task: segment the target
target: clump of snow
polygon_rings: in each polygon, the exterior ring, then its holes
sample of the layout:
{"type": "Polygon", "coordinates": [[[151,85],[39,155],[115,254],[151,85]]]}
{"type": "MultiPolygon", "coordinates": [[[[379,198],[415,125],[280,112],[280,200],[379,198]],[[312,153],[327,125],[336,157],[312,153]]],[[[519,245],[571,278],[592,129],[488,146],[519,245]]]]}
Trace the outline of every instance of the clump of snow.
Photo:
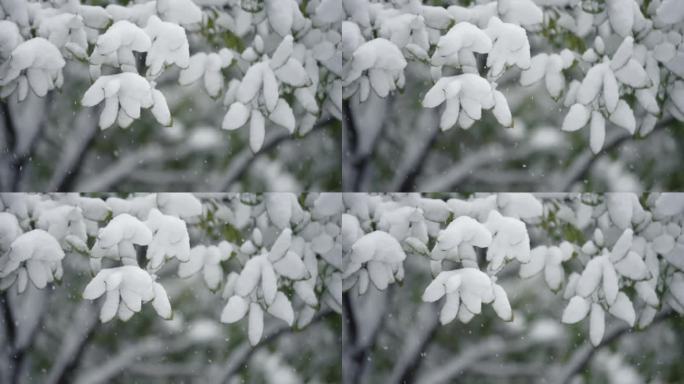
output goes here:
{"type": "Polygon", "coordinates": [[[147,79],[135,73],[126,72],[114,75],[100,76],[85,93],[81,101],[82,105],[88,107],[97,105],[104,100],[105,106],[100,116],[99,123],[100,128],[105,129],[117,122],[120,127],[126,128],[135,120],[139,118],[141,108],[150,109],[157,121],[164,125],[170,125],[172,121],[165,97],[159,90],[153,88],[147,79]]]}

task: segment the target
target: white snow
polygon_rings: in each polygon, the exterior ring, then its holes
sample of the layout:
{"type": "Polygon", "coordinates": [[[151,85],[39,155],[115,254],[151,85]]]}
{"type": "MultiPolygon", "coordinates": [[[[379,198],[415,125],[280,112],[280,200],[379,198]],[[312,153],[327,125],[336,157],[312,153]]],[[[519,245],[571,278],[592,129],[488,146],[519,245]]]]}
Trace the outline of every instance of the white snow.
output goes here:
{"type": "Polygon", "coordinates": [[[140,108],[150,108],[158,122],[164,125],[170,125],[171,121],[167,103],[162,93],[152,87],[146,79],[136,73],[127,72],[114,75],[100,76],[85,93],[81,101],[82,105],[88,107],[97,105],[104,100],[105,106],[100,116],[99,125],[104,130],[116,122],[123,128],[128,127],[134,120],[140,118],[140,108]]]}
{"type": "Polygon", "coordinates": [[[151,16],[148,21],[144,30],[151,40],[151,44],[148,50],[145,63],[148,67],[147,75],[152,77],[156,77],[160,75],[164,66],[174,64],[182,68],[187,68],[189,65],[189,46],[185,31],[183,28],[172,22],[165,22],[161,20],[156,16],[151,16]]]}
{"type": "Polygon", "coordinates": [[[85,299],[94,300],[106,293],[106,298],[100,312],[100,321],[106,322],[112,319],[118,314],[119,318],[125,321],[136,312],[141,310],[141,304],[151,301],[156,312],[162,317],[168,319],[172,315],[168,297],[164,288],[158,283],[145,270],[131,265],[114,268],[103,269],[96,275],[86,287],[83,293],[85,299]]]}

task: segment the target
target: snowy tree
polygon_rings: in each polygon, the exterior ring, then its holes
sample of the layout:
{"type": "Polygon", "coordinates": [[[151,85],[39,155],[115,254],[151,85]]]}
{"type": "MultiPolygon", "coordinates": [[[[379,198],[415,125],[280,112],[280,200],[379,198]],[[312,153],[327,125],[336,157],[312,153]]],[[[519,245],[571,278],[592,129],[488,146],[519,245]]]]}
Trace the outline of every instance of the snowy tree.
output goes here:
{"type": "Polygon", "coordinates": [[[675,1],[609,0],[489,0],[424,2],[416,0],[375,1],[371,0],[344,0],[343,42],[344,176],[344,190],[429,191],[450,191],[468,181],[468,190],[583,190],[589,182],[599,190],[669,190],[681,186],[669,176],[681,159],[681,144],[672,144],[666,151],[679,161],[647,167],[641,160],[663,155],[650,149],[676,141],[684,118],[684,102],[681,98],[684,73],[681,6],[675,1]],[[547,182],[538,181],[541,174],[547,182]]]}
{"type": "Polygon", "coordinates": [[[147,190],[189,189],[197,183],[205,184],[203,190],[224,190],[256,185],[252,190],[300,190],[312,184],[328,188],[338,182],[330,176],[337,163],[312,159],[330,151],[339,151],[339,121],[341,117],[341,32],[342,8],[334,1],[153,0],[92,5],[78,0],[8,1],[0,5],[0,93],[2,112],[2,167],[0,186],[5,191],[26,190],[110,190],[117,185],[142,186],[147,190]],[[268,159],[259,155],[270,152],[277,154],[268,159]],[[192,171],[200,166],[204,171],[199,175],[192,171]],[[134,175],[145,171],[152,177],[134,175]],[[311,166],[302,171],[302,161],[311,166]]]}
{"type": "Polygon", "coordinates": [[[676,369],[678,356],[663,351],[664,345],[644,340],[668,338],[674,331],[673,347],[682,341],[676,320],[684,311],[682,225],[684,218],[684,194],[671,193],[638,195],[630,193],[596,194],[549,194],[499,193],[465,197],[454,195],[433,197],[417,194],[343,194],[345,210],[342,216],[343,288],[344,317],[343,336],[343,375],[345,382],[442,383],[469,377],[491,380],[498,375],[514,382],[519,375],[522,382],[570,382],[586,372],[583,382],[625,382],[656,381],[681,375],[676,369]],[[625,341],[614,353],[617,359],[636,360],[634,367],[605,369],[589,368],[593,360],[609,358],[603,347],[620,342],[621,335],[625,341]],[[642,361],[645,352],[656,354],[663,367],[642,361]],[[623,376],[628,368],[637,378],[623,376]],[[658,325],[671,326],[657,333],[658,325]]]}
{"type": "Polygon", "coordinates": [[[318,351],[320,343],[335,343],[340,334],[338,326],[342,295],[340,225],[342,202],[340,194],[219,194],[195,195],[183,193],[140,194],[131,196],[63,194],[5,194],[0,195],[0,285],[3,317],[0,368],[1,382],[109,382],[117,378],[134,381],[152,379],[163,381],[180,374],[196,381],[221,383],[245,375],[270,375],[274,373],[251,367],[250,359],[264,344],[278,346],[261,357],[282,360],[271,370],[296,368],[297,380],[338,381],[339,348],[318,351]],[[321,355],[304,362],[303,351],[321,355]]]}

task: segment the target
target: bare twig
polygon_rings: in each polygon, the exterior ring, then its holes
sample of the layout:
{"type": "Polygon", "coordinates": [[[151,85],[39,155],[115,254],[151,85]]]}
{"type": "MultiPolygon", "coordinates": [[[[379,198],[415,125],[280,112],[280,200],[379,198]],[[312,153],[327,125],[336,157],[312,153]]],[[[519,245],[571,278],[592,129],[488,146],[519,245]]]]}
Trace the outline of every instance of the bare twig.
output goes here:
{"type": "Polygon", "coordinates": [[[231,159],[230,165],[228,169],[219,180],[218,179],[209,190],[221,191],[225,191],[243,175],[254,161],[262,154],[267,152],[279,145],[281,143],[286,141],[292,137],[288,132],[278,131],[278,132],[267,137],[260,151],[256,153],[253,153],[250,148],[245,148],[231,159]]]}
{"type": "MultiPolygon", "coordinates": [[[[389,108],[391,110],[394,103],[394,97],[391,95],[386,98],[382,99],[385,106],[382,110],[385,112],[385,116],[381,121],[378,128],[374,131],[370,137],[369,143],[365,145],[357,144],[355,152],[351,155],[351,165],[353,168],[354,179],[350,191],[360,191],[367,190],[367,183],[369,175],[369,165],[372,160],[379,142],[388,124],[389,120],[387,117],[386,112],[389,108]]],[[[353,119],[353,115],[348,118],[353,119]]],[[[358,130],[355,135],[359,135],[358,130]]],[[[355,129],[358,129],[355,123],[355,129]]]]}
{"type": "Polygon", "coordinates": [[[156,363],[156,364],[145,362],[146,363],[133,364],[128,370],[136,374],[150,377],[161,378],[178,378],[182,376],[193,377],[199,376],[202,372],[203,368],[202,364],[194,363],[156,363]]]}
{"type": "MultiPolygon", "coordinates": [[[[238,373],[255,351],[265,346],[274,341],[278,338],[293,331],[292,327],[280,325],[271,329],[261,341],[256,346],[252,346],[246,341],[241,344],[236,348],[231,351],[230,357],[213,382],[217,384],[228,383],[231,378],[238,373]]],[[[325,310],[315,315],[308,327],[334,314],[332,310],[325,310]]]]}
{"type": "Polygon", "coordinates": [[[10,347],[13,348],[16,338],[16,322],[15,322],[13,310],[9,301],[9,297],[7,291],[3,291],[0,297],[2,303],[2,307],[6,332],[6,336],[10,347]]]}
{"type": "Polygon", "coordinates": [[[472,346],[466,346],[462,352],[449,360],[439,368],[433,370],[428,374],[421,378],[420,383],[426,383],[433,384],[450,382],[455,377],[466,371],[471,364],[503,350],[506,345],[505,339],[498,337],[490,337],[472,346]]]}
{"type": "MultiPolygon", "coordinates": [[[[350,337],[343,340],[344,343],[342,357],[343,384],[353,384],[360,383],[369,363],[367,357],[374,347],[378,336],[384,324],[386,307],[392,290],[388,289],[379,296],[382,301],[382,305],[373,305],[373,309],[377,313],[375,321],[360,321],[355,315],[354,326],[354,337],[350,337]],[[368,330],[362,333],[361,325],[366,326],[368,330]]],[[[354,307],[354,300],[351,300],[351,296],[347,292],[347,313],[361,313],[365,311],[357,311],[354,307]]]]}
{"type": "Polygon", "coordinates": [[[439,310],[436,303],[426,303],[421,310],[418,311],[418,318],[415,328],[406,335],[405,341],[400,354],[393,367],[388,383],[405,384],[409,384],[414,381],[415,375],[422,360],[424,352],[431,341],[439,325],[439,310]]]}
{"type": "Polygon", "coordinates": [[[434,384],[452,382],[454,378],[465,373],[471,369],[474,363],[478,362],[490,356],[521,352],[535,346],[539,342],[528,339],[522,340],[507,340],[499,336],[493,336],[483,340],[472,346],[466,346],[460,354],[452,358],[440,367],[432,370],[420,378],[419,382],[422,383],[434,384]]]}
{"type": "Polygon", "coordinates": [[[44,321],[47,310],[46,299],[52,293],[52,289],[39,290],[23,292],[23,305],[16,305],[12,308],[12,304],[8,302],[10,311],[14,322],[14,341],[10,346],[10,383],[19,383],[21,374],[26,367],[26,361],[27,353],[31,348],[40,328],[44,321]]]}
{"type": "Polygon", "coordinates": [[[476,375],[495,377],[509,380],[513,377],[535,377],[540,376],[546,364],[540,363],[534,363],[530,364],[520,363],[506,363],[495,361],[483,361],[470,365],[468,373],[476,375]]]}
{"type": "MultiPolygon", "coordinates": [[[[280,130],[275,133],[267,137],[260,151],[254,154],[248,146],[232,158],[228,170],[219,178],[209,185],[207,190],[218,191],[227,191],[233,183],[235,183],[247,170],[251,166],[255,159],[273,149],[281,143],[296,137],[285,131],[280,130]]],[[[317,123],[307,135],[309,135],[320,129],[329,125],[336,120],[332,118],[327,118],[317,123]]]]}
{"type": "Polygon", "coordinates": [[[347,152],[351,154],[356,153],[358,146],[358,132],[355,119],[351,109],[350,101],[347,99],[343,100],[344,128],[346,142],[348,142],[347,152]]]}
{"type": "Polygon", "coordinates": [[[190,347],[198,341],[186,337],[182,337],[169,341],[155,336],[145,338],[138,342],[124,348],[117,354],[109,358],[103,363],[93,368],[78,376],[76,383],[83,384],[91,384],[108,382],[125,370],[132,364],[143,358],[169,354],[182,351],[190,347]]]}
{"type": "MultiPolygon", "coordinates": [[[[607,137],[603,149],[595,155],[590,148],[586,148],[582,153],[578,155],[568,167],[566,171],[559,175],[558,177],[552,178],[546,190],[561,191],[569,191],[573,184],[584,177],[596,160],[608,153],[611,150],[618,147],[627,141],[634,140],[634,136],[623,132],[616,132],[607,137]]],[[[657,124],[649,136],[669,126],[675,120],[671,117],[663,120],[657,124]]]]}
{"type": "Polygon", "coordinates": [[[61,346],[45,381],[45,383],[52,384],[65,384],[70,382],[72,374],[76,369],[87,344],[99,323],[97,313],[91,301],[83,301],[75,312],[75,316],[67,332],[61,342],[61,346]]]}
{"type": "Polygon", "coordinates": [[[424,191],[444,191],[451,190],[459,183],[464,181],[472,174],[476,172],[481,168],[494,163],[502,163],[528,157],[534,150],[532,147],[522,146],[514,150],[508,149],[499,144],[492,144],[471,154],[466,157],[456,166],[452,168],[446,173],[437,175],[425,181],[419,190],[424,191]]]}
{"type": "Polygon", "coordinates": [[[143,164],[153,162],[162,163],[171,159],[177,159],[188,155],[194,152],[195,148],[186,143],[182,143],[173,148],[166,148],[157,144],[153,144],[121,156],[118,161],[97,174],[90,177],[77,185],[77,189],[82,192],[106,191],[135,171],[143,164]]]}
{"type": "Polygon", "coordinates": [[[48,191],[55,191],[62,192],[70,190],[75,180],[84,164],[84,159],[87,153],[99,132],[99,128],[90,111],[82,111],[77,119],[76,128],[65,144],[64,149],[46,189],[48,191]]]}
{"type": "MultiPolygon", "coordinates": [[[[21,142],[17,141],[12,165],[13,173],[10,189],[13,191],[19,191],[23,177],[27,172],[27,168],[29,168],[30,163],[28,162],[34,154],[40,138],[45,130],[48,123],[50,107],[52,105],[53,93],[49,92],[45,97],[43,101],[43,106],[42,117],[33,133],[29,138],[25,148],[21,148],[21,142]]],[[[35,111],[35,113],[42,113],[39,111],[35,111]]]]}
{"type": "Polygon", "coordinates": [[[346,326],[347,334],[352,343],[355,343],[358,337],[358,327],[355,313],[351,302],[350,293],[348,292],[344,292],[342,297],[343,301],[343,313],[344,323],[346,326]]]}
{"type": "MultiPolygon", "coordinates": [[[[626,334],[634,330],[627,325],[621,325],[611,329],[606,332],[602,341],[597,347],[592,346],[588,341],[581,347],[576,350],[569,359],[568,362],[557,371],[555,377],[551,382],[564,384],[569,383],[574,376],[585,368],[593,356],[599,349],[604,347],[626,334]]],[[[652,323],[651,326],[659,322],[672,317],[675,313],[672,309],[668,309],[657,314],[652,323]]]]}
{"type": "Polygon", "coordinates": [[[17,141],[16,134],[16,129],[11,113],[8,99],[4,101],[0,102],[2,108],[3,120],[5,128],[6,136],[7,152],[11,154],[15,151],[16,141],[17,141]]]}
{"type": "MultiPolygon", "coordinates": [[[[415,180],[422,171],[431,149],[438,136],[441,131],[437,122],[430,123],[430,129],[427,133],[426,138],[417,139],[418,144],[416,149],[412,151],[406,159],[399,167],[391,183],[391,187],[390,191],[411,191],[416,190],[415,185],[415,180]]],[[[425,111],[434,117],[435,111],[425,111]]]]}

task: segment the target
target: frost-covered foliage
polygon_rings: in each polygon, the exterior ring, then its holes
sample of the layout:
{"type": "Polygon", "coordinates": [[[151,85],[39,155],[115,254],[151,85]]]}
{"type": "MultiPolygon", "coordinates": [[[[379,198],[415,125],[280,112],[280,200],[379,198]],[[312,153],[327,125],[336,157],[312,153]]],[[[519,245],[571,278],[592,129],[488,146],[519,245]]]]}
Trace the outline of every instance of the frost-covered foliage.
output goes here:
{"type": "Polygon", "coordinates": [[[447,101],[440,125],[443,131],[449,129],[457,123],[464,129],[470,128],[481,116],[482,109],[491,109],[499,122],[506,127],[512,124],[511,114],[505,97],[496,88],[496,82],[510,65],[525,69],[530,68],[530,49],[525,30],[516,23],[503,22],[500,18],[492,15],[483,26],[474,25],[469,19],[455,20],[456,6],[448,8],[424,5],[417,1],[409,1],[390,3],[361,1],[357,2],[344,2],[348,17],[343,23],[343,56],[346,65],[344,97],[348,98],[358,92],[360,101],[366,101],[371,89],[381,98],[404,85],[404,70],[409,60],[425,63],[436,83],[428,92],[422,102],[424,107],[433,108],[447,101]],[[478,73],[477,55],[487,55],[487,72],[485,77],[478,73]],[[380,37],[371,40],[372,33],[377,33],[380,37]]]}
{"type": "MultiPolygon", "coordinates": [[[[78,2],[50,4],[35,2],[3,2],[3,60],[0,73],[1,95],[6,98],[16,92],[20,101],[26,98],[29,88],[38,96],[45,96],[48,91],[61,86],[64,80],[63,71],[68,59],[88,63],[93,84],[83,97],[81,104],[89,108],[105,99],[106,105],[100,116],[100,127],[104,129],[117,122],[124,128],[140,117],[140,107],[151,109],[161,125],[171,125],[168,105],[163,93],[156,89],[156,80],[164,71],[176,66],[182,69],[179,81],[181,85],[191,84],[203,76],[206,90],[213,98],[218,98],[225,84],[229,84],[222,102],[233,109],[235,103],[247,104],[254,113],[269,116],[271,121],[286,128],[292,133],[295,129],[294,107],[283,98],[293,94],[299,102],[298,107],[306,112],[299,122],[301,134],[311,129],[322,108],[340,118],[340,100],[334,96],[341,86],[338,46],[342,37],[335,27],[343,17],[341,8],[318,1],[309,3],[304,14],[295,1],[287,1],[282,5],[271,2],[248,5],[228,0],[218,16],[216,7],[203,8],[191,1],[154,1],[126,5],[111,5],[104,7],[83,5],[78,2]],[[213,52],[198,52],[191,55],[188,33],[214,35],[225,34],[235,36],[253,35],[252,44],[243,49],[226,47],[213,52]],[[233,64],[238,70],[229,74],[221,71],[233,64]],[[109,75],[101,75],[105,66],[109,75]]],[[[253,117],[251,125],[252,149],[258,151],[263,140],[264,123],[253,117]]],[[[242,117],[226,114],[224,129],[235,129],[244,123],[242,117]]]]}
{"type": "MultiPolygon", "coordinates": [[[[341,37],[340,24],[344,14],[341,6],[331,1],[251,1],[231,0],[209,1],[177,0],[154,0],[93,5],[79,1],[31,1],[4,1],[0,7],[0,99],[12,107],[3,110],[3,115],[14,113],[4,120],[17,126],[4,126],[21,142],[32,137],[18,117],[17,111],[37,96],[50,106],[53,92],[59,92],[69,100],[65,107],[77,111],[103,104],[102,108],[93,109],[88,115],[99,115],[99,127],[103,130],[115,125],[125,129],[133,124],[129,135],[149,137],[151,133],[133,133],[145,125],[158,140],[184,134],[185,125],[198,123],[215,127],[213,132],[187,132],[188,136],[197,142],[192,149],[201,150],[218,145],[231,152],[241,149],[225,138],[248,136],[222,132],[239,128],[249,120],[249,139],[241,142],[244,147],[259,153],[267,137],[304,137],[316,126],[328,126],[341,118],[341,37]],[[150,124],[141,109],[149,109],[157,123],[150,124]],[[200,113],[193,117],[193,108],[200,113]]],[[[91,136],[115,136],[124,134],[115,132],[99,133],[95,130],[91,136]]],[[[68,133],[83,137],[75,132],[76,123],[68,133]]],[[[11,136],[4,145],[14,147],[11,136]]]]}
{"type": "Polygon", "coordinates": [[[340,217],[342,202],[340,194],[313,194],[302,196],[284,193],[261,195],[224,195],[196,196],[189,194],[162,193],[115,197],[86,197],[78,195],[1,194],[0,237],[0,288],[23,293],[29,283],[41,290],[49,284],[54,288],[82,273],[92,274],[92,278],[81,290],[84,299],[93,300],[104,297],[100,310],[100,320],[105,323],[116,317],[124,321],[145,310],[143,304],[149,302],[159,316],[170,320],[174,311],[183,312],[183,308],[176,308],[168,287],[180,278],[187,280],[197,275],[204,285],[227,302],[220,315],[220,322],[235,323],[248,313],[248,337],[253,346],[262,339],[265,312],[299,329],[306,327],[321,312],[332,310],[341,313],[341,268],[340,217]]]}
{"type": "MultiPolygon", "coordinates": [[[[493,141],[511,140],[525,144],[526,150],[549,151],[549,146],[578,148],[578,143],[585,143],[595,155],[602,151],[604,144],[614,145],[610,132],[634,139],[647,137],[656,127],[670,126],[674,120],[684,121],[684,47],[682,35],[683,19],[676,1],[604,0],[486,0],[445,2],[351,0],[342,2],[347,18],[343,23],[344,97],[356,119],[349,128],[365,140],[382,142],[383,135],[394,138],[412,135],[405,146],[394,139],[386,145],[403,147],[402,152],[421,151],[422,141],[430,150],[432,140],[450,149],[467,138],[474,148],[481,148],[493,141]],[[439,134],[432,126],[447,130],[455,126],[487,130],[479,133],[439,134]],[[438,123],[429,117],[410,119],[409,108],[420,116],[431,116],[419,107],[438,108],[438,123]],[[498,125],[515,128],[509,132],[495,129],[483,110],[490,110],[498,125]],[[556,130],[534,136],[529,123],[556,130]],[[575,132],[587,126],[590,133],[571,137],[558,131],[575,132]],[[387,103],[392,112],[383,117],[376,104],[387,103]],[[380,113],[378,125],[368,118],[380,113]],[[371,100],[378,97],[389,99],[382,103],[371,100]]],[[[395,183],[411,171],[421,172],[425,156],[417,155],[414,163],[395,175],[395,183]]],[[[452,189],[435,187],[439,181],[422,186],[407,185],[404,190],[441,191],[452,189]]],[[[359,145],[359,157],[369,148],[382,148],[380,144],[359,145]]],[[[454,165],[445,160],[434,168],[454,165]]],[[[378,164],[378,172],[382,174],[384,164],[378,164]]],[[[520,157],[530,156],[529,152],[521,151],[520,157]]]]}
{"type": "Polygon", "coordinates": [[[628,193],[600,194],[564,194],[543,198],[528,194],[502,193],[450,199],[429,198],[418,194],[381,195],[347,194],[343,196],[345,210],[342,216],[342,243],[345,295],[366,295],[371,284],[379,291],[387,290],[389,286],[415,277],[406,274],[404,265],[411,263],[428,265],[433,280],[423,287],[422,301],[440,303],[439,321],[445,325],[457,319],[464,324],[483,312],[482,304],[490,304],[499,318],[513,322],[516,305],[506,287],[512,275],[527,279],[539,274],[558,300],[568,300],[565,310],[557,315],[558,320],[568,324],[576,323],[589,316],[589,339],[595,347],[601,343],[608,320],[606,313],[625,322],[630,327],[647,328],[659,312],[671,309],[684,315],[684,249],[682,231],[684,216],[684,194],[650,194],[642,196],[628,193]]]}
{"type": "Polygon", "coordinates": [[[466,130],[481,118],[481,109],[491,109],[501,125],[510,127],[513,121],[506,98],[496,87],[507,69],[515,67],[521,70],[520,82],[524,87],[543,80],[550,95],[570,108],[562,128],[566,132],[582,128],[591,120],[591,148],[598,153],[604,144],[606,119],[634,135],[638,126],[641,134],[646,135],[654,128],[663,108],[680,120],[684,119],[682,102],[677,95],[684,87],[678,79],[684,76],[684,54],[678,53],[682,41],[680,17],[669,14],[668,8],[676,8],[669,2],[626,0],[599,2],[564,1],[560,2],[522,1],[480,1],[470,6],[433,6],[410,0],[389,2],[344,1],[347,18],[343,23],[343,44],[346,73],[344,94],[346,98],[358,93],[360,102],[367,100],[370,89],[382,98],[405,83],[404,71],[408,61],[422,63],[435,83],[422,100],[423,107],[433,108],[447,101],[439,125],[444,131],[457,124],[466,130]],[[550,34],[552,28],[557,28],[556,34],[570,34],[594,44],[585,50],[567,48],[556,51],[531,52],[528,34],[550,34]]]}

